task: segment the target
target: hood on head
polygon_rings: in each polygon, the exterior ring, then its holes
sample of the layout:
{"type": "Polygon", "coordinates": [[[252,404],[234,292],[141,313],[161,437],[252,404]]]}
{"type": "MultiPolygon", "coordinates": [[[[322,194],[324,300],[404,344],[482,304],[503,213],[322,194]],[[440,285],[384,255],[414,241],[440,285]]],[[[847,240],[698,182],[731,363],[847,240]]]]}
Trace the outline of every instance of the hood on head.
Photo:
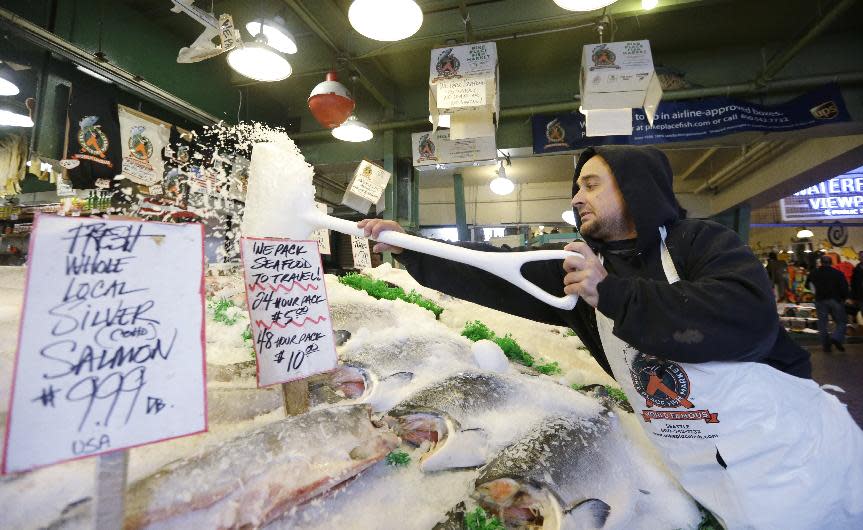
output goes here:
{"type": "MultiPolygon", "coordinates": [[[[617,181],[629,210],[634,219],[637,232],[637,250],[643,251],[658,244],[660,237],[658,231],[659,226],[670,226],[682,217],[682,210],[673,192],[673,174],[668,159],[662,151],[653,147],[615,146],[599,146],[586,149],[579,155],[573,179],[572,197],[578,192],[577,178],[586,162],[594,156],[601,156],[610,167],[617,181]]],[[[595,248],[601,248],[604,243],[584,237],[588,244],[595,248]]],[[[575,210],[576,227],[580,229],[580,218],[575,210]]]]}

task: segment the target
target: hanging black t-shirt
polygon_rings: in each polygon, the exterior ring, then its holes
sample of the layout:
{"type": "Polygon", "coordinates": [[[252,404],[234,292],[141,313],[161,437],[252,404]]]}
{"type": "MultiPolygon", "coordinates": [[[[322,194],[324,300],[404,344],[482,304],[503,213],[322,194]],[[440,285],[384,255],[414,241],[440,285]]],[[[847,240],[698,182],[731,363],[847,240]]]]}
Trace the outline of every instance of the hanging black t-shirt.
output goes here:
{"type": "Polygon", "coordinates": [[[79,189],[95,188],[95,182],[99,179],[113,180],[114,176],[121,173],[122,151],[116,98],[111,87],[103,86],[90,87],[86,84],[75,84],[71,93],[68,113],[69,129],[66,158],[78,160],[81,164],[69,170],[67,174],[74,188],[79,189]]]}

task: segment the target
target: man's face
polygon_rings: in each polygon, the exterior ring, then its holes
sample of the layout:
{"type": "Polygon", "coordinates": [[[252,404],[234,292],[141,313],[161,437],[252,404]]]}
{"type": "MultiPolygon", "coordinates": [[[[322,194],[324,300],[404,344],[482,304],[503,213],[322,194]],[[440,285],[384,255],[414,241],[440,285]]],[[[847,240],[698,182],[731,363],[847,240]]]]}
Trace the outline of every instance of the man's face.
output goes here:
{"type": "Polygon", "coordinates": [[[579,191],[572,199],[571,203],[578,213],[581,221],[580,230],[583,235],[602,241],[613,241],[636,238],[635,222],[628,210],[626,203],[611,169],[600,156],[593,156],[583,166],[577,180],[579,191]]]}

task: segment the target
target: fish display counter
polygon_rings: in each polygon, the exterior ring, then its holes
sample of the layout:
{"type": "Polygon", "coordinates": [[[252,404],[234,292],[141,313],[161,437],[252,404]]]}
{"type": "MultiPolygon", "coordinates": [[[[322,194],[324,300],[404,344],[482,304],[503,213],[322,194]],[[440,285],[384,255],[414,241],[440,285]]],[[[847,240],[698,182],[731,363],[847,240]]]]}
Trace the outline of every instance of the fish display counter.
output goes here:
{"type": "MultiPolygon", "coordinates": [[[[124,528],[421,529],[492,528],[496,518],[508,528],[597,528],[654,529],[699,528],[703,512],[670,476],[610,379],[569,330],[507,315],[421,287],[405,271],[382,265],[353,278],[410,294],[392,299],[376,298],[354,280],[327,275],[325,279],[340,365],[335,371],[309,378],[311,410],[298,416],[285,417],[280,386],[258,388],[241,271],[236,267],[211,268],[207,274],[206,354],[209,429],[207,433],[130,449],[124,528]]],[[[91,528],[95,481],[95,459],[84,459],[0,477],[0,528],[91,528]]],[[[24,268],[0,267],[0,410],[5,428],[24,283],[24,268]]]]}

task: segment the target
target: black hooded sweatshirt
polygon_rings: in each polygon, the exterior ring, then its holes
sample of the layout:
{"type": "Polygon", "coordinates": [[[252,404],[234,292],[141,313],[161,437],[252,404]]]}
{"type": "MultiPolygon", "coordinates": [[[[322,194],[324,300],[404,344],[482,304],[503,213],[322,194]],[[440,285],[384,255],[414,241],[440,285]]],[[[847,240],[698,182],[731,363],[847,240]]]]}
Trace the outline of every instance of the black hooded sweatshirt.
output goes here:
{"type": "MultiPolygon", "coordinates": [[[[573,197],[577,191],[576,179],[587,159],[600,155],[611,168],[637,228],[636,240],[607,242],[584,238],[594,251],[603,256],[608,276],[598,284],[599,304],[595,309],[580,299],[573,311],[559,310],[536,299],[506,281],[474,267],[406,250],[396,257],[419,283],[453,296],[536,321],[571,327],[605,371],[613,376],[602,346],[596,323],[595,310],[614,320],[613,334],[644,353],[677,362],[740,361],[761,362],[797,377],[811,378],[809,353],[794,343],[780,325],[770,283],[764,267],[738,237],[736,233],[713,221],[680,219],[681,208],[673,194],[671,169],[665,154],[651,147],[608,146],[586,149],[579,158],[573,181],[573,197]],[[666,244],[681,280],[669,285],[661,264],[659,226],[667,228],[666,244]]],[[[555,296],[563,296],[563,272],[561,260],[526,263],[522,269],[524,277],[555,296]]],[[[459,242],[459,246],[488,251],[503,251],[491,245],[459,242]]]]}

